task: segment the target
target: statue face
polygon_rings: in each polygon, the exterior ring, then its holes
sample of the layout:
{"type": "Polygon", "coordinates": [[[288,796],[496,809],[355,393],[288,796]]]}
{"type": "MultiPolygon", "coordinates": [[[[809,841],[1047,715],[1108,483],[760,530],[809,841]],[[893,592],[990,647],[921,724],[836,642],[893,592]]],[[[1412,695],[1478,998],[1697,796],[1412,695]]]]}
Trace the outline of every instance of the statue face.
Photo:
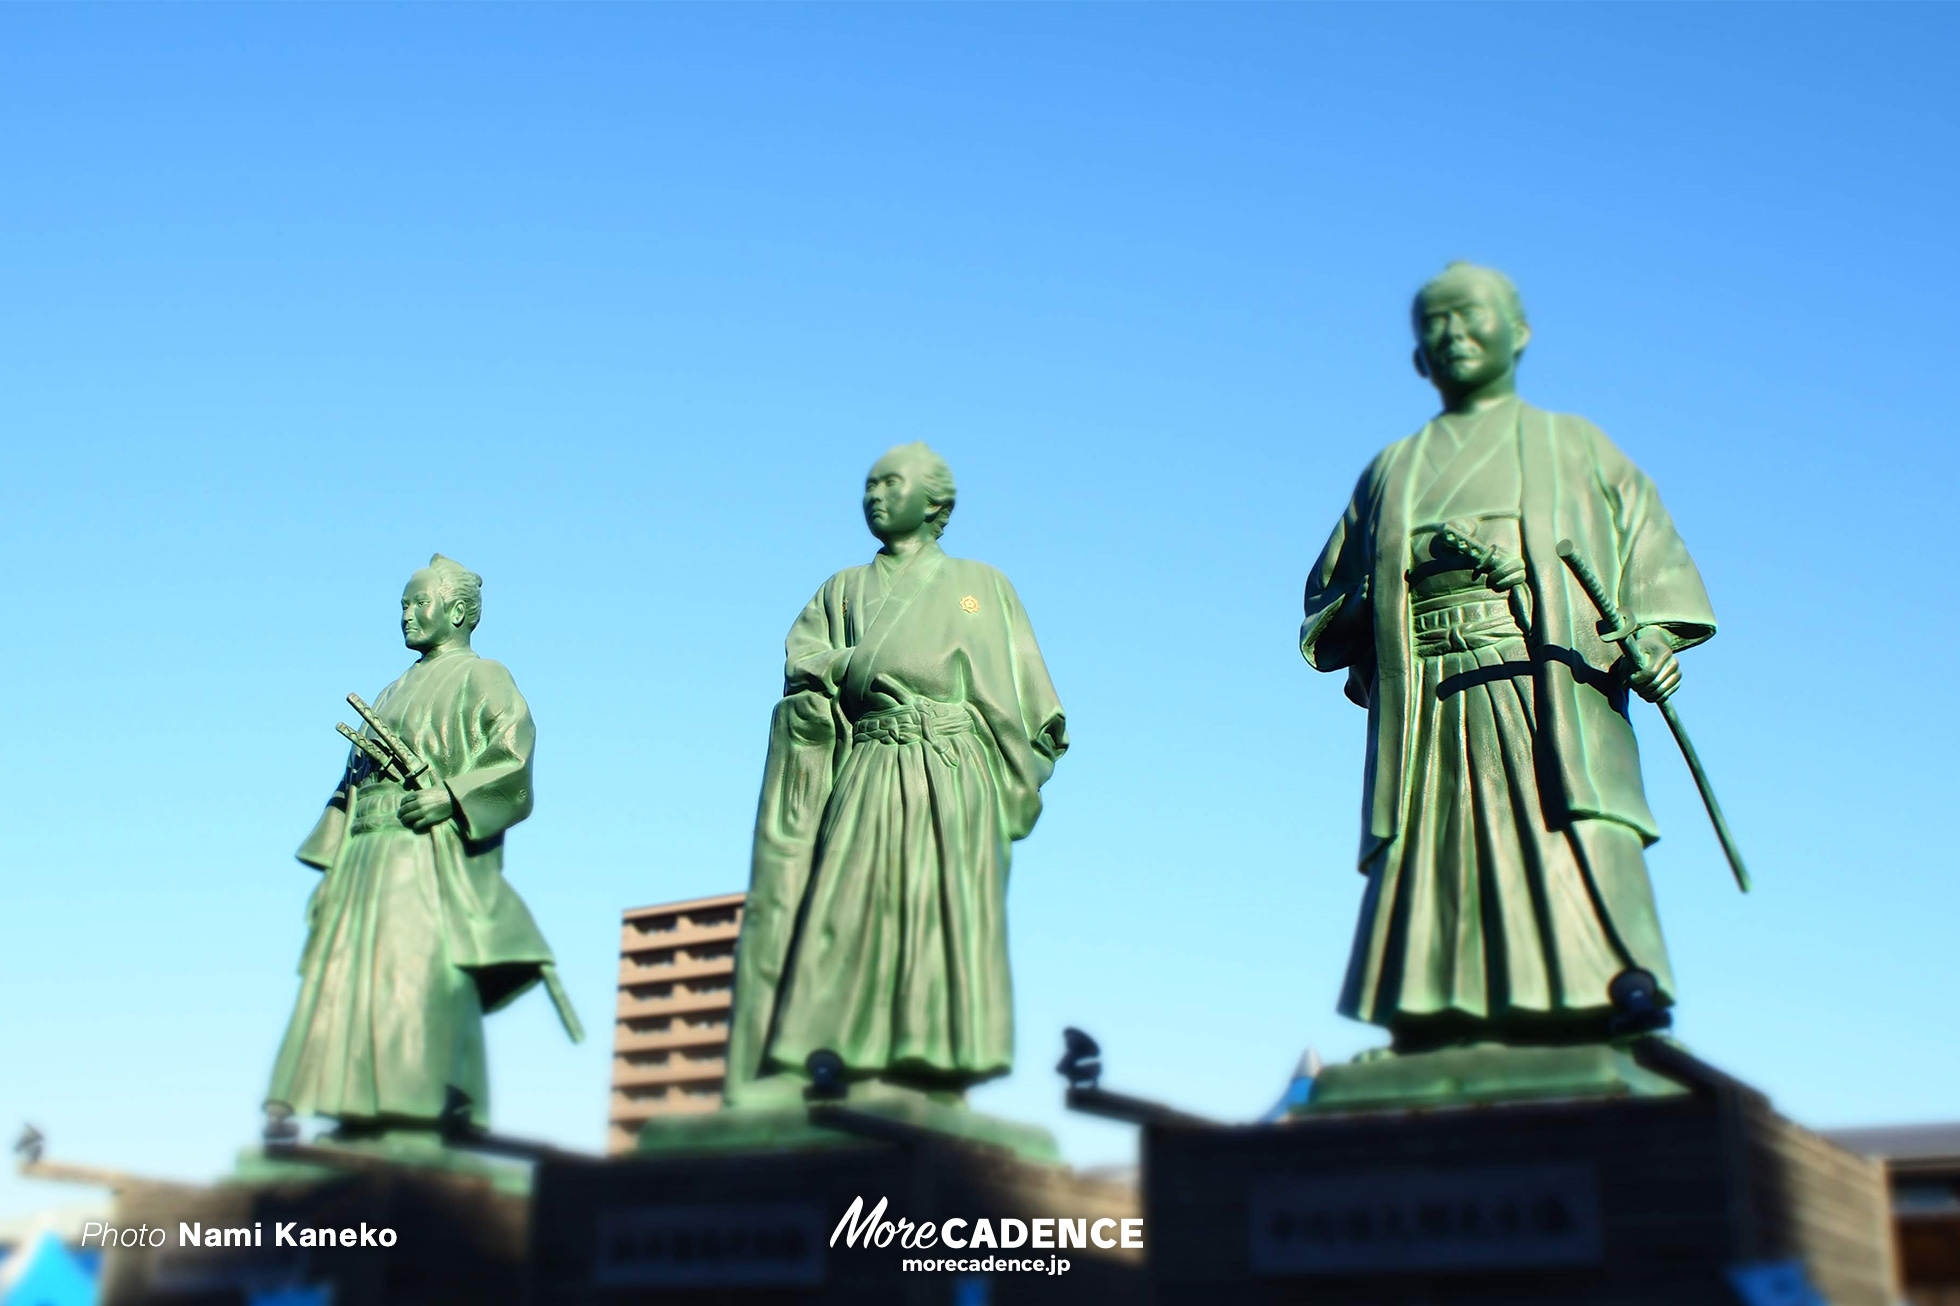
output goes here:
{"type": "Polygon", "coordinates": [[[405,644],[411,649],[421,652],[436,647],[460,624],[460,603],[444,603],[440,582],[432,571],[425,569],[414,574],[405,586],[401,601],[402,616],[401,621],[405,644]]]}
{"type": "Polygon", "coordinates": [[[1484,277],[1470,276],[1449,280],[1424,292],[1418,329],[1418,353],[1425,375],[1446,395],[1472,392],[1504,377],[1514,369],[1518,355],[1529,338],[1529,332],[1515,324],[1505,310],[1499,290],[1484,277]]]}
{"type": "Polygon", "coordinates": [[[921,529],[933,510],[917,460],[901,455],[886,455],[877,462],[866,477],[863,507],[867,524],[872,533],[883,542],[908,536],[921,529]]]}

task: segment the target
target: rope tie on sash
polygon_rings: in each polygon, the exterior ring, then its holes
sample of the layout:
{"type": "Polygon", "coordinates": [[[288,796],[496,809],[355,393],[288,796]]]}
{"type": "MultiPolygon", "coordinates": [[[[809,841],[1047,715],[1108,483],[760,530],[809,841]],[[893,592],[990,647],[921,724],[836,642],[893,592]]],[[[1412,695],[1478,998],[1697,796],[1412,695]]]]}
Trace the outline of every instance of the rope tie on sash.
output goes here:
{"type": "Polygon", "coordinates": [[[1520,626],[1507,598],[1482,590],[1474,597],[1456,593],[1417,601],[1412,621],[1413,651],[1416,656],[1431,657],[1471,651],[1523,636],[1520,626]]]}
{"type": "Polygon", "coordinates": [[[953,739],[971,731],[971,719],[963,706],[923,702],[872,712],[858,719],[853,726],[853,741],[897,746],[924,744],[950,767],[959,766],[953,739]]]}

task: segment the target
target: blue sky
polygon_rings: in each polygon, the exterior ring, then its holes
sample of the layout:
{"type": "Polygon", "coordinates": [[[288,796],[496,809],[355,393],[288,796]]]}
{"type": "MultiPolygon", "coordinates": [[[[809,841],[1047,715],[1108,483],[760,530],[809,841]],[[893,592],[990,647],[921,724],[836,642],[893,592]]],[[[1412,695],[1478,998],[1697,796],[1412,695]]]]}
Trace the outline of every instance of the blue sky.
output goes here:
{"type": "MultiPolygon", "coordinates": [[[[1945,817],[1956,776],[1955,610],[1938,581],[1951,550],[1956,194],[1952,7],[201,6],[0,9],[0,571],[9,744],[0,768],[0,1130],[33,1119],[61,1157],[195,1179],[255,1139],[258,1101],[293,994],[310,873],[290,859],[337,775],[342,694],[377,691],[406,665],[393,610],[402,580],[438,548],[486,576],[479,650],[509,665],[539,721],[538,814],[511,836],[506,859],[596,1037],[569,1048],[540,995],[490,1023],[494,1115],[501,1130],[595,1149],[602,1143],[620,910],[740,886],[784,631],[822,579],[872,551],[855,502],[864,468],[888,445],[923,437],[948,456],[961,490],[948,548],[1005,570],[1030,609],[1074,736],[1009,891],[1021,1068],[976,1104],[1053,1127],[1078,1164],[1127,1159],[1130,1133],[1060,1111],[1059,1028],[1080,1023],[1103,1040],[1110,1085],[1232,1119],[1267,1108],[1305,1045],[1341,1057],[1377,1040],[1332,1012],[1363,882],[1353,871],[1364,717],[1296,653],[1299,587],[1365,459],[1427,418],[1434,397],[1408,367],[1407,296],[1448,258],[1476,258],[1515,275],[1537,328],[1521,381],[1528,399],[1596,420],[1656,479],[1709,584],[1723,632],[1687,657],[1680,706],[1759,882],[1741,899],[1658,716],[1638,706],[1650,797],[1668,836],[1650,854],[1692,1047],[1817,1126],[1956,1117],[1960,1068],[1950,961],[1960,884],[1945,817]]],[[[72,1199],[4,1176],[0,1215],[72,1199]]]]}

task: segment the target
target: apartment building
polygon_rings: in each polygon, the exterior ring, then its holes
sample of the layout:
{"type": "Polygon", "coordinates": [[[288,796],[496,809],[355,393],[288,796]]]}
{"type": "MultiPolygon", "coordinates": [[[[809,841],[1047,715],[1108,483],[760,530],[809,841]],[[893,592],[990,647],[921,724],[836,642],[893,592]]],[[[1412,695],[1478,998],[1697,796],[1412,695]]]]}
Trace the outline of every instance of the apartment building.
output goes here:
{"type": "Polygon", "coordinates": [[[731,1011],[734,951],[746,894],[736,893],[628,910],[623,915],[607,1152],[631,1151],[642,1123],[655,1116],[710,1111],[720,1107],[731,1011]]]}

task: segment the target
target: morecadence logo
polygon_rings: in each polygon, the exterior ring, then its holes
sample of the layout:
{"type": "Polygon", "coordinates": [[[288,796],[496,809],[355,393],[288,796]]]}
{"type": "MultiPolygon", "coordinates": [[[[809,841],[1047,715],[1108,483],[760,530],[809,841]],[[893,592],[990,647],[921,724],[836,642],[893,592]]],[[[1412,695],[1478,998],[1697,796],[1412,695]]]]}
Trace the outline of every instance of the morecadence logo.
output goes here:
{"type": "MultiPolygon", "coordinates": [[[[857,1197],[832,1231],[828,1245],[877,1249],[896,1247],[910,1252],[943,1248],[961,1252],[1025,1249],[1053,1251],[1074,1249],[1139,1250],[1144,1247],[1142,1218],[1101,1217],[975,1218],[954,1217],[936,1222],[886,1218],[890,1199],[882,1198],[867,1213],[862,1195],[857,1197]]],[[[1019,1258],[990,1256],[906,1258],[901,1265],[905,1271],[1018,1271],[1060,1274],[1068,1272],[1069,1259],[1056,1256],[1019,1258]]]]}

